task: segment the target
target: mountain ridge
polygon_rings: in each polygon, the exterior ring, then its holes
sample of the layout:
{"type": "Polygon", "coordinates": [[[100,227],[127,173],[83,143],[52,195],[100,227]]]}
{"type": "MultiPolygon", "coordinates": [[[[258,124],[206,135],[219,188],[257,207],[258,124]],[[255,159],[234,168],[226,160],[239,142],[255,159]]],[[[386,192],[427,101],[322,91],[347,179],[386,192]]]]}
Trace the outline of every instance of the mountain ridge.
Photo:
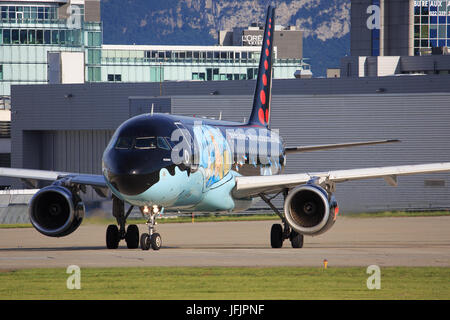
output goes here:
{"type": "MultiPolygon", "coordinates": [[[[218,30],[230,30],[235,27],[247,27],[253,22],[260,22],[264,20],[265,14],[269,1],[205,0],[156,1],[132,0],[102,0],[102,15],[105,44],[124,44],[197,45],[217,45],[218,30]]],[[[286,0],[284,1],[270,1],[276,8],[276,23],[284,26],[293,25],[304,31],[304,56],[311,65],[314,76],[325,76],[327,67],[339,67],[339,58],[349,54],[350,48],[350,2],[343,0],[286,0]]]]}

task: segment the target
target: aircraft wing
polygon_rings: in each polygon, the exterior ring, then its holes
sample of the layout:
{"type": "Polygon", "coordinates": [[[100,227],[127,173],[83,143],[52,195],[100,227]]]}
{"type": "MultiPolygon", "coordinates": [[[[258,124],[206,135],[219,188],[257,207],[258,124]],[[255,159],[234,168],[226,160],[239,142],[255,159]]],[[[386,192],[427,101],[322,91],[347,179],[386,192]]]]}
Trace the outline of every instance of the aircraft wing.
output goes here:
{"type": "Polygon", "coordinates": [[[233,191],[233,196],[237,198],[255,197],[262,193],[268,194],[275,193],[288,189],[293,188],[299,185],[311,182],[321,185],[330,185],[341,182],[374,178],[384,178],[389,185],[393,186],[397,186],[397,176],[419,174],[433,173],[450,171],[450,162],[445,163],[436,163],[416,165],[395,166],[355,169],[331,171],[327,172],[292,174],[286,174],[270,176],[242,176],[236,177],[236,185],[233,191]]]}
{"type": "Polygon", "coordinates": [[[367,141],[347,143],[334,144],[320,145],[302,146],[294,147],[289,147],[285,148],[286,155],[287,154],[300,153],[316,151],[325,150],[345,148],[351,147],[362,146],[374,145],[392,143],[400,142],[400,140],[394,139],[387,140],[383,140],[367,141]]]}
{"type": "Polygon", "coordinates": [[[70,185],[91,186],[101,196],[105,197],[106,195],[108,186],[103,175],[85,174],[50,171],[29,169],[9,168],[0,168],[0,176],[17,178],[21,179],[29,184],[33,185],[35,181],[41,180],[46,181],[64,180],[65,183],[70,185]]]}

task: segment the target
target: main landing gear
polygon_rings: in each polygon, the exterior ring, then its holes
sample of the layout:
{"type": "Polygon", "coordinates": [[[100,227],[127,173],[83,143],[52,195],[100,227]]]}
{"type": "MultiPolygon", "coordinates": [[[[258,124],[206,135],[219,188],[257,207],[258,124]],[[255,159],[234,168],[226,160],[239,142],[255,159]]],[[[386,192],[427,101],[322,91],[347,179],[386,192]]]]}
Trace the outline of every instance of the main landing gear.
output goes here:
{"type": "Polygon", "coordinates": [[[162,242],[160,234],[156,232],[155,228],[157,216],[163,213],[164,209],[155,205],[151,208],[145,207],[142,208],[141,211],[143,215],[148,217],[147,225],[149,232],[141,234],[140,242],[140,246],[142,250],[148,250],[151,248],[154,250],[158,250],[162,247],[162,242]]]}
{"type": "Polygon", "coordinates": [[[271,228],[270,237],[271,248],[281,248],[283,244],[284,240],[289,239],[291,243],[292,248],[302,248],[304,241],[304,235],[300,234],[291,228],[287,222],[283,214],[281,214],[277,208],[271,203],[271,199],[267,198],[264,194],[260,194],[260,196],[272,209],[281,219],[283,225],[279,224],[273,224],[271,228]]]}
{"type": "Polygon", "coordinates": [[[125,230],[126,221],[134,206],[131,206],[125,214],[125,209],[123,201],[113,196],[113,216],[116,218],[118,225],[109,225],[106,232],[106,245],[108,249],[117,249],[120,241],[125,239],[128,249],[136,249],[139,245],[139,228],[135,225],[129,225],[125,230]]]}

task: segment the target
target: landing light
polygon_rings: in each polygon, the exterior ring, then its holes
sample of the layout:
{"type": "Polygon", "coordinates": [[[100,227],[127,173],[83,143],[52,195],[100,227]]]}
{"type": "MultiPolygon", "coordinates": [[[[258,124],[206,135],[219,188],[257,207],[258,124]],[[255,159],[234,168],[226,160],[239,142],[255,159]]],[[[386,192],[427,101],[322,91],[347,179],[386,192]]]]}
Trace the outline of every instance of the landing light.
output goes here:
{"type": "Polygon", "coordinates": [[[144,206],[143,211],[144,214],[148,214],[150,211],[148,207],[149,206],[144,206]]]}

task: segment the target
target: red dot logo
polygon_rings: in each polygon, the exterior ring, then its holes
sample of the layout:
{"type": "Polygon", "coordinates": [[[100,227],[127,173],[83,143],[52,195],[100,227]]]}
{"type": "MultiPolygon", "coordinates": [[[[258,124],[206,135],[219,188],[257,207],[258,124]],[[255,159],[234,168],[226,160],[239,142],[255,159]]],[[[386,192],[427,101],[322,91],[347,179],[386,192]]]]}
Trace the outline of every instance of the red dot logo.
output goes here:
{"type": "Polygon", "coordinates": [[[268,33],[269,38],[271,34],[269,30],[268,33]]]}
{"type": "Polygon", "coordinates": [[[262,90],[260,92],[260,100],[263,105],[266,103],[266,97],[265,92],[266,91],[262,90]]]}
{"type": "Polygon", "coordinates": [[[271,25],[269,23],[269,29],[271,29],[271,25]]]}
{"type": "Polygon", "coordinates": [[[267,86],[267,78],[266,74],[263,74],[262,81],[264,86],[267,86]]]}
{"type": "Polygon", "coordinates": [[[265,51],[267,58],[269,55],[269,51],[267,48],[265,51]]]}
{"type": "Polygon", "coordinates": [[[264,117],[264,112],[262,108],[260,108],[258,112],[259,121],[263,124],[265,124],[264,117]]]}
{"type": "Polygon", "coordinates": [[[267,39],[267,46],[270,46],[270,41],[271,40],[267,39]]]}
{"type": "Polygon", "coordinates": [[[268,68],[268,63],[266,59],[264,62],[264,67],[266,71],[268,68]]]}
{"type": "Polygon", "coordinates": [[[271,17],[270,19],[269,17],[269,23],[273,22],[272,21],[271,17]]]}
{"type": "Polygon", "coordinates": [[[265,118],[266,122],[269,123],[269,108],[266,109],[265,118]]]}

